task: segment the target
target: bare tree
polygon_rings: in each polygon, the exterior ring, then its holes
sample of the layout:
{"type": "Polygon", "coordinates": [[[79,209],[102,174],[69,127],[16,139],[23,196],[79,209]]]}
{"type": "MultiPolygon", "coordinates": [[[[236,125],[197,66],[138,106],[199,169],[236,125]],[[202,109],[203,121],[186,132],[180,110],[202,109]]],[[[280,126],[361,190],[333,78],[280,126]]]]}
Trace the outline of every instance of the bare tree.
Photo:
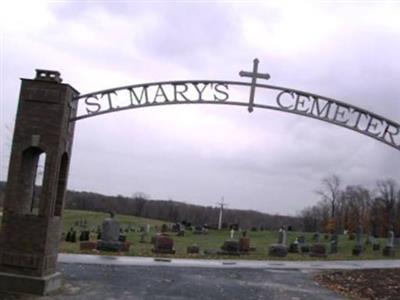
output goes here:
{"type": "Polygon", "coordinates": [[[354,186],[347,186],[344,192],[344,196],[347,201],[346,202],[347,213],[349,214],[346,224],[346,228],[351,231],[355,231],[355,230],[360,223],[364,228],[370,229],[370,209],[372,205],[370,191],[366,188],[360,185],[354,186]]]}
{"type": "Polygon", "coordinates": [[[327,177],[322,180],[321,187],[315,192],[322,197],[323,201],[329,203],[331,212],[331,218],[335,218],[336,206],[341,192],[340,187],[341,181],[339,177],[334,174],[328,177],[327,177]]]}
{"type": "Polygon", "coordinates": [[[377,181],[377,190],[378,196],[381,201],[383,204],[388,222],[389,227],[394,225],[395,219],[395,211],[396,197],[398,192],[398,186],[396,181],[392,179],[387,179],[385,180],[381,180],[377,181]]]}

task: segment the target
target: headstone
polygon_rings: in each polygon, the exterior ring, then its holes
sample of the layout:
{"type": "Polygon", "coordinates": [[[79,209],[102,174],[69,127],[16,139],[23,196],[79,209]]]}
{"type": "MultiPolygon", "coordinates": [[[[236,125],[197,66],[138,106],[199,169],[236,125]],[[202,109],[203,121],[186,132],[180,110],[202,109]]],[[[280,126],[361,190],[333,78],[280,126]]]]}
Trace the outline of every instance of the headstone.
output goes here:
{"type": "Polygon", "coordinates": [[[361,245],[362,243],[363,234],[363,230],[361,225],[360,224],[357,228],[356,237],[356,244],[357,244],[361,245]]]}
{"type": "Polygon", "coordinates": [[[373,251],[379,251],[380,249],[380,243],[377,237],[375,236],[373,236],[373,241],[372,245],[373,251]]]}
{"type": "Polygon", "coordinates": [[[336,254],[338,251],[338,235],[334,233],[334,234],[331,235],[330,246],[330,253],[332,254],[336,254]]]}
{"type": "Polygon", "coordinates": [[[65,240],[67,242],[71,242],[71,240],[72,230],[71,230],[67,232],[65,240]]]}
{"type": "Polygon", "coordinates": [[[89,237],[90,233],[88,230],[84,230],[80,232],[79,241],[89,241],[89,237]]]}
{"type": "Polygon", "coordinates": [[[83,241],[81,242],[80,243],[80,250],[88,251],[89,250],[95,250],[97,247],[97,243],[93,241],[83,241]]]}
{"type": "Polygon", "coordinates": [[[352,254],[356,256],[360,255],[362,254],[364,249],[362,241],[363,235],[363,230],[361,225],[360,224],[357,228],[356,237],[356,243],[352,251],[352,254]]]}
{"type": "Polygon", "coordinates": [[[114,215],[110,214],[112,215],[110,217],[105,219],[102,224],[102,241],[118,241],[118,240],[120,233],[120,227],[119,222],[114,219],[114,215]]]}
{"type": "Polygon", "coordinates": [[[269,256],[278,257],[283,257],[287,256],[288,252],[288,248],[285,245],[281,244],[273,244],[269,246],[268,254],[269,256]]]}
{"type": "Polygon", "coordinates": [[[110,217],[107,218],[103,221],[102,226],[102,230],[101,239],[97,244],[97,249],[103,251],[120,251],[122,246],[122,242],[119,240],[120,232],[120,227],[119,222],[114,219],[114,213],[110,211],[110,217]]]}
{"type": "Polygon", "coordinates": [[[286,246],[287,242],[287,235],[286,231],[284,227],[282,227],[279,231],[278,240],[278,244],[282,244],[282,245],[286,246]]]}
{"type": "Polygon", "coordinates": [[[218,249],[206,249],[205,251],[204,249],[204,254],[207,255],[217,255],[221,253],[218,249]]]}
{"type": "Polygon", "coordinates": [[[392,229],[389,231],[387,243],[385,248],[383,250],[383,255],[389,257],[394,257],[395,255],[394,238],[394,232],[392,229]]]}
{"type": "Polygon", "coordinates": [[[222,252],[218,253],[220,254],[229,255],[239,255],[240,253],[240,248],[239,241],[235,240],[226,240],[222,246],[221,245],[222,252]]]}
{"type": "Polygon", "coordinates": [[[368,234],[365,244],[368,245],[373,245],[375,241],[375,239],[373,235],[372,234],[368,234]]]}
{"type": "Polygon", "coordinates": [[[390,230],[388,236],[387,246],[390,247],[394,247],[394,231],[392,230],[390,230]]]}
{"type": "Polygon", "coordinates": [[[300,253],[309,253],[309,247],[306,242],[305,236],[306,235],[302,234],[297,238],[298,244],[298,249],[300,253]]]}
{"type": "Polygon", "coordinates": [[[185,235],[185,231],[182,227],[177,233],[176,236],[179,237],[183,237],[185,235]]]}
{"type": "Polygon", "coordinates": [[[234,238],[235,230],[232,228],[230,232],[230,239],[233,239],[234,238]]]}
{"type": "Polygon", "coordinates": [[[394,240],[394,247],[396,248],[400,248],[400,237],[395,237],[394,240]]]}
{"type": "Polygon", "coordinates": [[[195,226],[195,230],[194,228],[193,234],[199,235],[203,234],[203,230],[202,226],[195,226]]]}
{"type": "Polygon", "coordinates": [[[76,232],[74,229],[71,233],[71,235],[70,242],[75,243],[77,239],[76,236],[76,232]]]}
{"type": "Polygon", "coordinates": [[[310,249],[310,257],[313,257],[326,258],[327,254],[325,253],[327,252],[326,247],[324,244],[320,243],[316,243],[312,245],[310,249]]]}
{"type": "Polygon", "coordinates": [[[163,224],[161,227],[161,232],[164,233],[168,231],[168,227],[167,224],[163,224]]]}
{"type": "Polygon", "coordinates": [[[290,253],[298,253],[299,251],[299,244],[297,240],[297,239],[292,243],[290,243],[288,251],[290,253]]]}
{"type": "Polygon", "coordinates": [[[144,232],[143,231],[140,235],[140,238],[139,242],[142,243],[146,243],[147,241],[146,242],[147,234],[144,232]]]}
{"type": "Polygon", "coordinates": [[[310,252],[310,248],[309,245],[304,243],[305,244],[301,244],[300,248],[300,252],[304,254],[306,254],[310,252]]]}
{"type": "Polygon", "coordinates": [[[316,243],[320,243],[320,234],[321,233],[317,232],[313,235],[313,241],[316,243]]]}
{"type": "Polygon", "coordinates": [[[247,253],[251,250],[250,245],[250,239],[247,237],[241,237],[239,240],[239,251],[243,253],[247,253]]]}
{"type": "Polygon", "coordinates": [[[286,231],[284,227],[281,227],[278,234],[278,242],[277,244],[273,244],[269,246],[268,254],[271,256],[278,257],[283,257],[287,256],[288,252],[288,249],[286,245],[287,240],[287,236],[286,231]]]}
{"type": "Polygon", "coordinates": [[[198,254],[200,253],[200,249],[199,246],[198,246],[195,244],[192,245],[187,247],[187,254],[198,254]]]}
{"type": "Polygon", "coordinates": [[[173,239],[171,237],[163,235],[159,235],[155,237],[153,252],[157,254],[175,254],[174,243],[173,239]]]}

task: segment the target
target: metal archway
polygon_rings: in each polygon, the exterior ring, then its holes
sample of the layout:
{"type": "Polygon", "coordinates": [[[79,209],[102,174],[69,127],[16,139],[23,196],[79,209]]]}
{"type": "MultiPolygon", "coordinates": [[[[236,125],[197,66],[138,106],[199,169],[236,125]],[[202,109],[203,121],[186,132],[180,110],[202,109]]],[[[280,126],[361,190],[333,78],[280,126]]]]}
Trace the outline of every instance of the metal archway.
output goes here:
{"type": "Polygon", "coordinates": [[[108,113],[129,109],[166,105],[189,104],[211,104],[245,106],[250,113],[256,108],[260,108],[286,112],[320,120],[352,130],[375,139],[400,151],[400,124],[372,112],[347,103],[323,96],[295,89],[278,86],[257,83],[257,78],[266,80],[270,78],[269,74],[258,73],[258,59],[254,59],[252,72],[240,71],[239,76],[251,78],[251,82],[211,80],[165,81],[131,85],[104,90],[80,95],[72,99],[71,106],[74,111],[74,117],[69,118],[71,122],[108,113]],[[245,102],[236,100],[242,96],[240,89],[244,87],[250,87],[250,98],[245,102]],[[255,103],[256,90],[267,94],[260,103],[255,103]]]}

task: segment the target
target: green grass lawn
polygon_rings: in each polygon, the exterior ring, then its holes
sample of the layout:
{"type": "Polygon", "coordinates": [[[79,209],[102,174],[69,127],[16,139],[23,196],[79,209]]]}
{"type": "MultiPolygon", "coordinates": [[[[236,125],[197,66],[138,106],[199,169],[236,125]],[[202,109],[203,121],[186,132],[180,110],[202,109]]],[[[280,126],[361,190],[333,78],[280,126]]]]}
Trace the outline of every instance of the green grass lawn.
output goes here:
{"type": "MultiPolygon", "coordinates": [[[[131,232],[127,233],[127,240],[132,243],[129,253],[105,253],[89,251],[84,252],[79,250],[79,242],[75,243],[71,243],[63,241],[60,245],[60,252],[73,253],[90,253],[124,255],[139,256],[156,256],[185,258],[189,257],[194,258],[234,258],[231,256],[193,254],[189,255],[185,253],[188,245],[197,244],[201,250],[210,249],[219,249],[225,240],[230,238],[229,230],[216,231],[218,230],[210,230],[208,235],[195,235],[190,231],[186,231],[184,237],[177,237],[175,233],[169,232],[170,236],[173,237],[176,251],[176,255],[154,255],[151,250],[154,246],[149,243],[139,243],[140,237],[140,233],[136,232],[131,232]]],[[[268,248],[270,244],[276,243],[278,236],[277,231],[261,231],[253,232],[249,231],[248,234],[251,240],[251,246],[257,249],[249,254],[233,257],[240,259],[249,259],[258,260],[277,259],[268,256],[268,248]]],[[[384,258],[381,251],[375,252],[372,251],[372,246],[367,247],[363,255],[356,257],[352,255],[352,249],[355,243],[354,241],[349,241],[347,236],[341,235],[339,239],[338,253],[333,255],[328,256],[327,260],[370,259],[380,259],[384,258]]],[[[66,210],[64,214],[64,231],[67,232],[72,225],[77,229],[76,222],[82,219],[87,219],[89,228],[96,227],[101,224],[103,220],[108,214],[95,212],[71,210],[66,210]]],[[[136,228],[141,225],[149,224],[152,226],[148,241],[156,232],[154,225],[159,227],[166,222],[162,221],[141,218],[125,215],[117,215],[116,218],[124,228],[129,224],[136,228]]],[[[313,260],[308,255],[294,254],[289,253],[285,260],[313,260]]],[[[295,232],[288,232],[288,243],[292,242],[301,233],[295,232]]],[[[329,252],[329,241],[324,239],[323,233],[320,240],[326,244],[329,252]]],[[[306,240],[311,241],[313,233],[306,233],[306,240]]],[[[385,239],[380,240],[382,249],[385,244],[385,239]]],[[[90,237],[95,241],[95,233],[90,237]]],[[[238,238],[238,232],[234,236],[238,238]]]]}

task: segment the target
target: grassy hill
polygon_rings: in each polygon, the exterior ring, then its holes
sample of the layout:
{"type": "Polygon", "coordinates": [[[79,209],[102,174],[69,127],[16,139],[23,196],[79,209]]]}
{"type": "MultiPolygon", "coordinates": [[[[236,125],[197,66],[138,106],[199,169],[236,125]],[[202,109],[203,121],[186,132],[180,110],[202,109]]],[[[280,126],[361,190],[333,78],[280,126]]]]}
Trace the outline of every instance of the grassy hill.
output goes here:
{"type": "MultiPolygon", "coordinates": [[[[126,232],[127,238],[132,244],[128,253],[119,253],[91,251],[79,251],[79,242],[73,243],[62,241],[60,244],[60,252],[69,253],[83,253],[115,255],[148,256],[155,256],[151,250],[153,246],[150,242],[150,237],[157,233],[156,227],[159,228],[166,222],[162,221],[125,215],[116,215],[115,219],[119,221],[122,227],[125,228],[129,225],[136,229],[142,226],[150,225],[151,229],[150,234],[147,239],[148,243],[140,243],[140,232],[126,232]]],[[[201,250],[210,249],[219,249],[225,240],[229,239],[231,233],[227,230],[210,230],[207,235],[196,235],[190,231],[186,231],[184,237],[177,237],[175,233],[169,232],[170,236],[174,239],[174,243],[176,251],[176,255],[161,255],[167,257],[177,257],[184,258],[188,257],[197,258],[232,258],[231,256],[211,255],[190,255],[186,254],[186,249],[188,245],[197,244],[201,250]]],[[[256,248],[256,250],[246,255],[234,258],[260,260],[275,259],[268,256],[268,246],[277,242],[278,235],[278,231],[251,231],[247,233],[251,240],[251,246],[256,248]]],[[[65,210],[64,215],[64,232],[67,232],[73,226],[77,231],[79,237],[79,227],[78,225],[81,220],[86,219],[88,229],[96,229],[109,214],[104,213],[76,210],[65,210]]],[[[367,247],[365,252],[362,256],[358,257],[353,256],[351,252],[355,242],[348,239],[347,236],[341,235],[339,238],[339,254],[329,255],[327,259],[331,260],[354,259],[383,259],[381,251],[373,252],[371,246],[367,247]]],[[[284,260],[312,260],[308,255],[294,254],[289,254],[284,260]]],[[[301,233],[297,232],[288,232],[288,243],[292,242],[301,233]]],[[[327,245],[329,251],[329,241],[321,233],[321,241],[327,245]]],[[[305,233],[306,240],[311,243],[313,233],[305,233]]],[[[385,239],[380,239],[381,247],[385,246],[385,239]]],[[[92,233],[90,238],[96,241],[96,234],[92,233]]],[[[239,233],[235,232],[235,238],[239,238],[239,233]]]]}
{"type": "MultiPolygon", "coordinates": [[[[210,230],[207,235],[196,235],[190,231],[186,231],[184,237],[177,237],[175,233],[169,232],[170,236],[174,239],[174,243],[176,251],[176,255],[161,255],[167,257],[179,257],[183,258],[187,257],[200,258],[232,258],[232,257],[216,255],[190,255],[186,254],[186,249],[188,245],[197,244],[201,250],[210,249],[219,249],[225,240],[229,239],[231,233],[227,230],[210,230]]],[[[264,260],[272,258],[267,255],[269,245],[277,242],[278,236],[278,231],[251,231],[247,233],[251,240],[251,246],[256,248],[256,250],[247,255],[243,255],[235,258],[246,259],[257,259],[264,260]]],[[[359,257],[352,256],[352,248],[356,242],[349,240],[347,236],[341,235],[339,238],[339,254],[329,255],[328,259],[382,259],[381,251],[375,252],[372,251],[372,246],[368,246],[364,254],[359,257]]],[[[84,211],[66,210],[65,215],[65,223],[64,227],[66,231],[77,222],[85,217],[88,221],[88,228],[95,227],[101,223],[108,214],[102,213],[84,211]]],[[[142,256],[155,256],[152,252],[153,245],[149,242],[145,243],[140,243],[140,233],[136,232],[127,232],[127,240],[132,243],[129,253],[123,253],[123,255],[142,256]]],[[[116,218],[124,228],[130,224],[137,228],[141,225],[151,224],[151,235],[147,238],[150,242],[150,237],[156,233],[155,225],[159,227],[166,222],[157,220],[147,219],[124,215],[117,215],[116,218]]],[[[60,246],[60,251],[70,253],[81,253],[79,249],[79,243],[70,243],[63,241],[60,246]]],[[[294,254],[290,254],[283,259],[290,260],[295,260],[312,259],[308,255],[294,254]]],[[[300,232],[288,232],[288,243],[293,242],[300,232]]],[[[329,251],[329,242],[321,233],[321,241],[327,245],[329,251]]],[[[306,233],[306,239],[309,243],[312,239],[313,233],[306,233]]],[[[382,248],[385,242],[382,238],[380,241],[382,248]]],[[[239,238],[239,233],[235,232],[235,238],[239,238]]],[[[95,233],[91,236],[95,241],[95,233]]],[[[111,254],[107,253],[94,252],[100,254],[111,254]]],[[[92,251],[82,253],[94,253],[92,251]]]]}

